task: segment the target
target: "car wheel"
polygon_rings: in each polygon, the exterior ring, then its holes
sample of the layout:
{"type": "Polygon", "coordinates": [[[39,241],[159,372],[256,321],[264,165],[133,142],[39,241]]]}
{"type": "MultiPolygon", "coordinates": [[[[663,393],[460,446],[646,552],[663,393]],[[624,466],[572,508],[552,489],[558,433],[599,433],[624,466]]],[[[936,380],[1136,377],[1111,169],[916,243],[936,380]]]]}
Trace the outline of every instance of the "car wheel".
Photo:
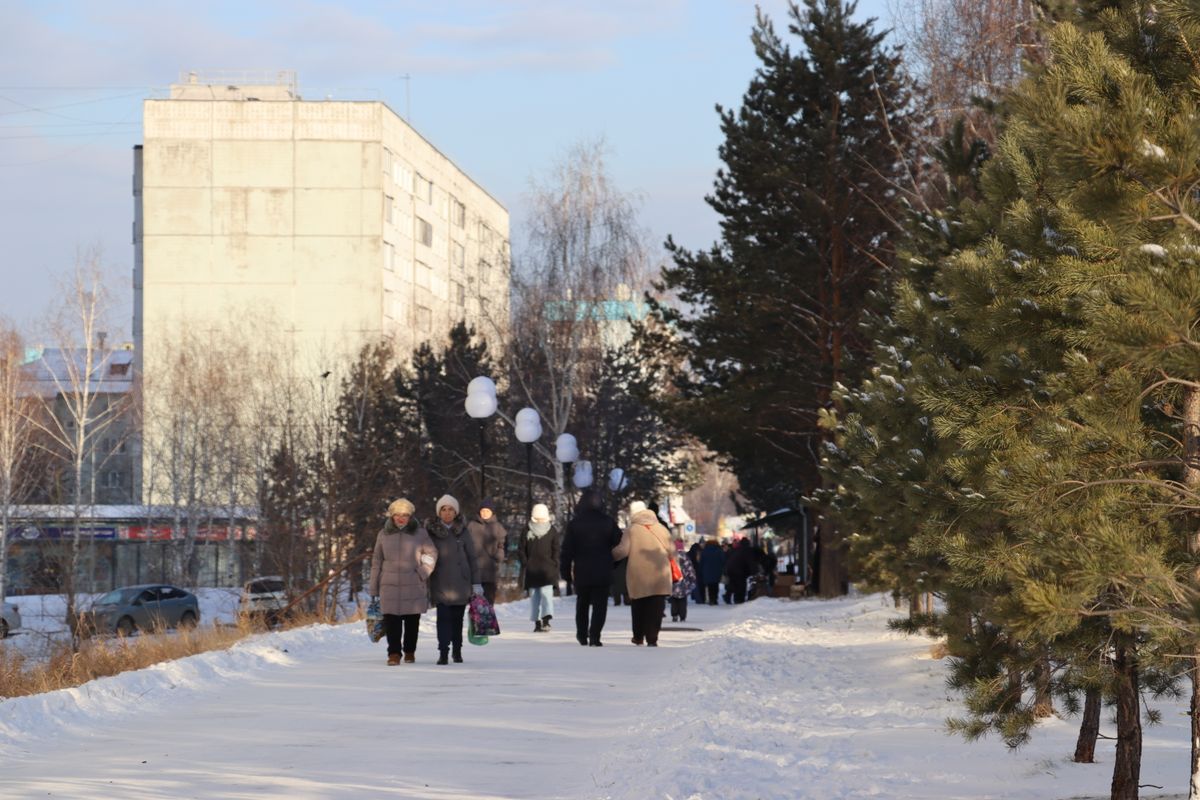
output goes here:
{"type": "Polygon", "coordinates": [[[10,631],[9,626],[6,620],[0,618],[0,639],[8,638],[10,631]]]}
{"type": "Polygon", "coordinates": [[[136,632],[137,627],[132,618],[128,616],[123,616],[118,622],[116,626],[116,634],[123,636],[129,636],[136,632]]]}
{"type": "Polygon", "coordinates": [[[197,615],[191,611],[185,611],[182,615],[178,624],[178,627],[184,629],[191,629],[197,626],[197,615]]]}

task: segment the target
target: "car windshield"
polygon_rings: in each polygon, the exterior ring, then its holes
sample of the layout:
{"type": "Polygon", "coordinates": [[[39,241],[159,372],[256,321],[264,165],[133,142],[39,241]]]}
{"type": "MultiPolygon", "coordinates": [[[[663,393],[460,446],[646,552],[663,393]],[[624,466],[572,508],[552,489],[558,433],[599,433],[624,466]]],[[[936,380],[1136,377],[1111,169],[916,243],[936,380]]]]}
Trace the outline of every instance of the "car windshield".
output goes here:
{"type": "Polygon", "coordinates": [[[247,589],[249,593],[272,593],[284,591],[284,585],[282,580],[278,579],[261,579],[252,582],[248,585],[247,589]]]}
{"type": "Polygon", "coordinates": [[[128,588],[124,588],[111,591],[101,597],[96,601],[95,605],[118,605],[127,603],[141,590],[128,588]]]}

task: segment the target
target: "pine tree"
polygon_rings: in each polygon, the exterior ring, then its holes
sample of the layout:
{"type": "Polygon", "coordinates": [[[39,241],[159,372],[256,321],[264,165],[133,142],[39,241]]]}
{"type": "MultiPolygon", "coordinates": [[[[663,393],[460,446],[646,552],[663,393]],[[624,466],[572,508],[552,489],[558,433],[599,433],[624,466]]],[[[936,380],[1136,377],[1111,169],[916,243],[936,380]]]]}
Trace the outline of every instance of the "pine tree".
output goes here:
{"type": "MultiPolygon", "coordinates": [[[[804,53],[794,52],[761,13],[751,39],[762,64],[737,111],[719,109],[725,141],[719,152],[724,164],[708,202],[722,218],[722,241],[706,252],[692,252],[667,242],[675,263],[664,270],[659,290],[676,293],[682,308],[654,305],[655,314],[678,334],[677,349],[687,356],[688,369],[677,374],[678,395],[664,406],[669,416],[720,455],[738,474],[741,488],[761,508],[790,505],[819,485],[820,410],[831,407],[833,386],[850,380],[868,345],[858,325],[868,296],[890,259],[897,198],[894,184],[903,179],[903,153],[912,125],[909,90],[896,52],[885,49],[871,22],[854,23],[855,4],[832,0],[805,0],[803,7],[790,5],[790,32],[799,38],[804,53]]],[[[833,579],[821,583],[832,588],[841,582],[836,534],[826,525],[822,566],[833,579]]]]}

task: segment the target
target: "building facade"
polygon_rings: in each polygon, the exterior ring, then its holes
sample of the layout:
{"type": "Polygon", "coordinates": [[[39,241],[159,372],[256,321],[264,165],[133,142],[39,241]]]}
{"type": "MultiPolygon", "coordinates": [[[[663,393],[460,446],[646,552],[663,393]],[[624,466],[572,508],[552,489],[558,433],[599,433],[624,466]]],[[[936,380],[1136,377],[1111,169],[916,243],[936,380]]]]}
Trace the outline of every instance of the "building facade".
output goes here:
{"type": "Polygon", "coordinates": [[[157,343],[183,319],[223,330],[248,314],[258,314],[288,333],[298,354],[310,356],[354,353],[362,342],[388,336],[402,354],[424,340],[442,336],[454,321],[508,320],[509,218],[505,208],[381,101],[303,101],[287,73],[270,83],[207,81],[192,73],[185,82],[172,86],[170,99],[144,101],[144,143],[135,149],[135,210],[134,339],[144,364],[153,364],[157,343]]]}

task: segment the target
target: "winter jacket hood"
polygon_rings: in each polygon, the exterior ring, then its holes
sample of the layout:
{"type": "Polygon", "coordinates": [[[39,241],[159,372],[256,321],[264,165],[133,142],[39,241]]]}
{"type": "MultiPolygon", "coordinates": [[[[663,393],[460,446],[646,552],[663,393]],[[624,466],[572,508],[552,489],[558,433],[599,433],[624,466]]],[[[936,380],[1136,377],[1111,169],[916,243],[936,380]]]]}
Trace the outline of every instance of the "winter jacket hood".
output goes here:
{"type": "Polygon", "coordinates": [[[397,527],[392,519],[388,517],[381,532],[383,534],[390,534],[403,533],[414,536],[421,527],[415,518],[410,518],[406,524],[402,527],[397,527]]]}

